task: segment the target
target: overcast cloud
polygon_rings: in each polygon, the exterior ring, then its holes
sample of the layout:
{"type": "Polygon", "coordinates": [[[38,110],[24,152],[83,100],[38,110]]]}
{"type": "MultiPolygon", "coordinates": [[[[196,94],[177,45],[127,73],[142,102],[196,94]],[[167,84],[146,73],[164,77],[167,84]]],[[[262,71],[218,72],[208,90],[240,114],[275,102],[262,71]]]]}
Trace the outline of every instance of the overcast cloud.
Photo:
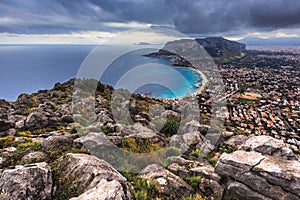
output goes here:
{"type": "Polygon", "coordinates": [[[96,31],[115,32],[128,29],[125,24],[130,22],[129,28],[151,25],[160,26],[168,26],[173,27],[177,30],[189,34],[200,34],[239,35],[250,31],[255,32],[284,30],[288,33],[289,29],[294,30],[300,27],[300,0],[188,0],[97,0],[31,0],[2,0],[0,3],[0,33],[35,34],[63,34],[84,31],[96,31]]]}

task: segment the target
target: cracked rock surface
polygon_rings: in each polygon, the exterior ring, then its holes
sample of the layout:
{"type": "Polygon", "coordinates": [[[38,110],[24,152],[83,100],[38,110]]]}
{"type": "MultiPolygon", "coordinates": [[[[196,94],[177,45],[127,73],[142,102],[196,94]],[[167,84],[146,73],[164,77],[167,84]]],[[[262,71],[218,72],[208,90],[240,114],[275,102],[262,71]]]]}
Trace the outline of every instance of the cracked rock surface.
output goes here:
{"type": "Polygon", "coordinates": [[[227,178],[227,188],[235,193],[236,196],[243,199],[253,199],[253,196],[269,198],[278,200],[287,199],[285,200],[300,199],[300,162],[292,160],[287,160],[283,158],[274,156],[264,155],[258,152],[252,151],[248,152],[243,150],[239,150],[229,154],[226,153],[222,154],[215,168],[215,172],[221,176],[227,178]],[[232,188],[238,188],[241,190],[237,191],[232,188]]]}

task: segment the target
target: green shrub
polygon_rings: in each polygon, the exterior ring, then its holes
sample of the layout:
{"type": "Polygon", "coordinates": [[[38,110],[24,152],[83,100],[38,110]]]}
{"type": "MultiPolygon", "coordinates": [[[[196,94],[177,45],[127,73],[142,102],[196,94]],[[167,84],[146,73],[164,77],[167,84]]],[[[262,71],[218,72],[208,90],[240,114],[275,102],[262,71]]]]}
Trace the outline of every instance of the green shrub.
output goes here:
{"type": "Polygon", "coordinates": [[[159,145],[151,142],[150,140],[144,139],[125,138],[124,138],[122,138],[122,141],[121,148],[129,152],[140,153],[147,153],[157,151],[160,149],[159,145]]]}
{"type": "Polygon", "coordinates": [[[153,181],[145,179],[136,179],[136,181],[134,184],[134,188],[133,199],[137,200],[152,199],[153,199],[158,195],[157,184],[155,181],[153,181]]]}
{"type": "Polygon", "coordinates": [[[221,146],[220,148],[219,146],[219,151],[223,153],[232,153],[233,151],[232,147],[230,146],[221,146]]]}
{"type": "Polygon", "coordinates": [[[182,200],[206,200],[209,198],[204,197],[199,194],[194,194],[196,195],[192,195],[188,197],[183,197],[182,200]]]}
{"type": "Polygon", "coordinates": [[[192,150],[189,154],[189,156],[192,156],[198,158],[200,155],[200,150],[199,149],[196,149],[192,150]]]}
{"type": "Polygon", "coordinates": [[[113,131],[108,127],[109,126],[104,125],[99,128],[101,129],[97,129],[94,131],[98,132],[102,130],[102,132],[106,135],[107,135],[113,131]]]}
{"type": "Polygon", "coordinates": [[[29,149],[36,151],[38,151],[42,149],[41,144],[38,142],[30,142],[32,141],[29,142],[21,143],[17,145],[17,148],[19,151],[23,151],[29,149]]]}
{"type": "Polygon", "coordinates": [[[180,119],[179,119],[175,117],[168,116],[166,120],[166,122],[160,132],[165,134],[167,136],[171,136],[175,134],[177,134],[180,124],[180,119]]]}
{"type": "Polygon", "coordinates": [[[84,192],[84,188],[80,187],[80,182],[76,176],[77,175],[71,174],[73,175],[65,175],[63,169],[55,162],[51,164],[51,168],[52,172],[53,182],[56,187],[56,189],[53,196],[53,199],[65,200],[78,196],[84,192]]]}
{"type": "Polygon", "coordinates": [[[28,116],[30,114],[31,110],[31,109],[29,106],[28,108],[19,110],[16,111],[16,114],[19,115],[28,116]]]}
{"type": "Polygon", "coordinates": [[[15,136],[20,137],[28,137],[32,134],[31,133],[30,131],[17,131],[15,135],[15,136]]]}
{"type": "Polygon", "coordinates": [[[203,179],[199,176],[191,176],[193,177],[185,178],[183,179],[195,190],[193,191],[198,191],[199,189],[200,184],[202,180],[203,179]]]}
{"type": "Polygon", "coordinates": [[[15,138],[14,136],[9,136],[1,138],[0,139],[0,148],[4,148],[11,147],[13,146],[15,138]]]}

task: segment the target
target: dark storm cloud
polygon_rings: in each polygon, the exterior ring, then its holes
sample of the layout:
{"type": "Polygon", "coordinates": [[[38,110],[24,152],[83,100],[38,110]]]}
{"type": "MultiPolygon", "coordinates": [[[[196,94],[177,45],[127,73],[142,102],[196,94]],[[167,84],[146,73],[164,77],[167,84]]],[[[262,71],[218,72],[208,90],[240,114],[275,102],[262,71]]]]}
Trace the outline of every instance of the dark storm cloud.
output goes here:
{"type": "Polygon", "coordinates": [[[110,31],[119,30],[118,28],[108,26],[105,22],[132,22],[149,23],[157,25],[172,25],[180,31],[187,33],[222,33],[235,31],[262,30],[273,30],[279,28],[299,27],[300,23],[300,0],[213,0],[209,1],[205,0],[153,0],[149,1],[137,0],[78,0],[74,1],[64,0],[30,0],[26,1],[14,0],[2,0],[0,3],[0,32],[31,33],[66,33],[83,30],[104,31],[110,31]]]}

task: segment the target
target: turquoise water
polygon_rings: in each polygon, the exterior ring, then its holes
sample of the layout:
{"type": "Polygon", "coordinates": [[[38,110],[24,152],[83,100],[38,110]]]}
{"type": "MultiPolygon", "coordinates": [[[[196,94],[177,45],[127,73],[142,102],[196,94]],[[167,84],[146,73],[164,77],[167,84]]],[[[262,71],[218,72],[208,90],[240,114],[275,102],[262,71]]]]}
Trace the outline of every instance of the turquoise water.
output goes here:
{"type": "Polygon", "coordinates": [[[195,87],[195,84],[202,84],[202,76],[194,70],[184,67],[173,67],[171,62],[169,60],[161,58],[155,58],[144,56],[143,55],[157,51],[154,49],[143,49],[130,52],[120,57],[111,64],[106,70],[102,77],[100,78],[101,82],[112,85],[116,88],[125,88],[134,93],[141,93],[146,94],[151,97],[172,99],[187,96],[199,90],[199,88],[195,87]],[[119,80],[123,77],[123,81],[119,80]]]}
{"type": "MultiPolygon", "coordinates": [[[[0,67],[1,71],[0,76],[0,99],[5,99],[9,101],[15,101],[18,96],[22,93],[32,93],[42,89],[49,89],[53,87],[56,82],[63,82],[75,77],[80,66],[83,61],[89,53],[95,46],[87,45],[0,45],[0,67]]],[[[149,96],[161,98],[169,98],[182,97],[193,93],[199,89],[193,86],[196,82],[201,84],[201,76],[193,70],[186,68],[176,68],[172,67],[170,62],[166,59],[150,58],[143,55],[157,50],[149,49],[142,49],[144,50],[134,51],[120,57],[111,64],[100,79],[103,83],[126,88],[135,93],[147,93],[149,96]],[[123,84],[117,84],[119,79],[133,69],[139,69],[123,84]],[[138,78],[142,80],[148,80],[149,83],[142,85],[137,84],[134,80],[138,78]],[[137,66],[145,66],[142,69],[137,66]],[[171,88],[166,87],[164,86],[170,86],[171,88]]]]}
{"type": "Polygon", "coordinates": [[[152,97],[158,98],[162,98],[171,99],[178,98],[190,95],[195,92],[197,92],[200,88],[195,87],[195,84],[199,84],[201,86],[202,81],[202,77],[198,73],[193,70],[192,71],[190,68],[179,67],[175,68],[179,73],[183,75],[186,80],[187,80],[189,85],[187,87],[185,83],[177,82],[177,78],[178,74],[174,74],[174,78],[170,80],[171,84],[175,84],[179,87],[175,87],[175,91],[173,91],[166,87],[162,86],[158,84],[149,84],[142,87],[136,92],[139,93],[145,93],[152,97]]]}

